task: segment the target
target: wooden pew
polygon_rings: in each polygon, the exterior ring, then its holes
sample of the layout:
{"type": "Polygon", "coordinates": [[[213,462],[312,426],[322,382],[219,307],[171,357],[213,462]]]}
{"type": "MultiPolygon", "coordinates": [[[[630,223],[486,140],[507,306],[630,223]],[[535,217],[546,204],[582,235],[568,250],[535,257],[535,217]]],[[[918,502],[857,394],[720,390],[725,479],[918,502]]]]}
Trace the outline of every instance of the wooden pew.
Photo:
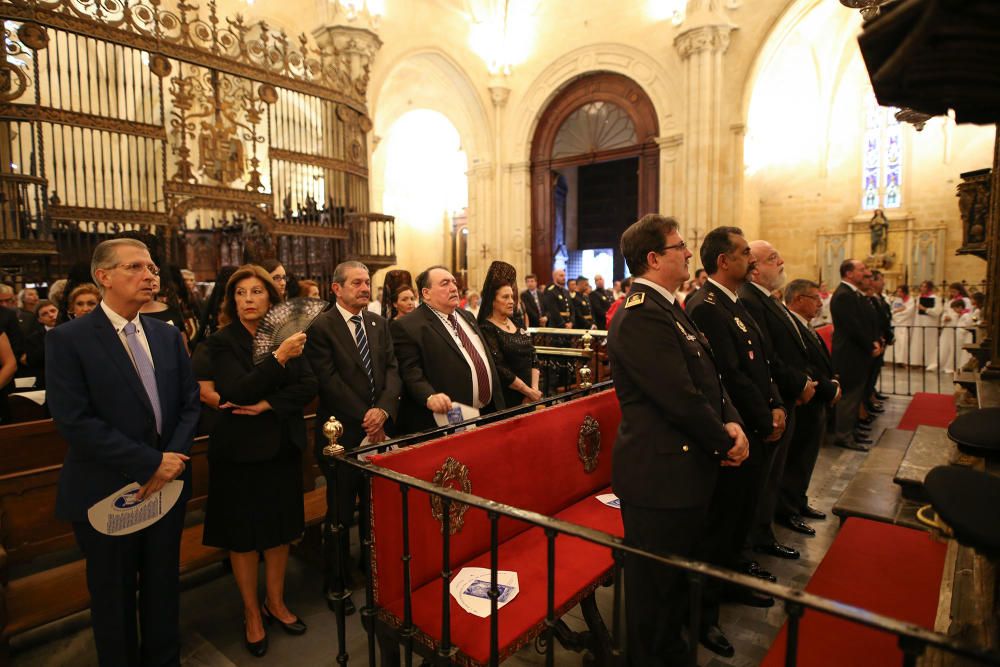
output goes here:
{"type": "MultiPolygon", "coordinates": [[[[89,608],[89,598],[85,577],[85,561],[81,559],[69,524],[54,517],[57,482],[67,447],[51,419],[0,427],[0,664],[6,664],[6,645],[11,636],[89,608]],[[42,569],[35,561],[42,556],[61,556],[64,564],[42,569]]],[[[314,415],[306,416],[308,445],[303,460],[305,518],[307,527],[316,526],[323,521],[326,511],[325,488],[316,488],[316,480],[321,474],[313,456],[312,440],[314,415]]],[[[187,573],[225,559],[228,551],[202,545],[202,523],[186,527],[181,539],[180,572],[187,573]]],[[[187,506],[188,512],[201,509],[205,504],[208,487],[207,436],[198,436],[191,451],[192,495],[187,506]]]]}

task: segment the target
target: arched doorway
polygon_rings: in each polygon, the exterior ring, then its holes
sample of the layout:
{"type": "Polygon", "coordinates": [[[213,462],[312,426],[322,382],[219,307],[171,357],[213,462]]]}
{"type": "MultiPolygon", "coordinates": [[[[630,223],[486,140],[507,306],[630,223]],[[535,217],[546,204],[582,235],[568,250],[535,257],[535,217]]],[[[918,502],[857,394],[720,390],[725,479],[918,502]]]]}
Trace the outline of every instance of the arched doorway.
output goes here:
{"type": "Polygon", "coordinates": [[[617,249],[620,233],[640,215],[657,211],[659,174],[658,124],[654,107],[648,96],[636,82],[622,75],[606,72],[597,72],[577,78],[558,93],[541,114],[531,143],[532,269],[542,282],[550,282],[554,259],[573,250],[613,248],[615,276],[621,275],[625,267],[617,249]]]}

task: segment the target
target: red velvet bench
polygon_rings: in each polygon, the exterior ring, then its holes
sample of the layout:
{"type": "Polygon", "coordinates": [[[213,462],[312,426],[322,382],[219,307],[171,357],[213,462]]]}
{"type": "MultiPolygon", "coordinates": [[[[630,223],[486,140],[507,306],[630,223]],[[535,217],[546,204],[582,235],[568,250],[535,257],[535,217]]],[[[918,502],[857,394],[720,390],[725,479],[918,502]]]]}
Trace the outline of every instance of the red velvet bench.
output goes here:
{"type": "MultiPolygon", "coordinates": [[[[474,495],[621,536],[623,532],[620,511],[595,500],[597,494],[610,493],[611,453],[621,413],[611,390],[480,428],[374,457],[373,464],[427,481],[444,478],[446,484],[474,495]],[[595,436],[580,435],[590,427],[595,428],[600,444],[593,461],[595,436]]],[[[547,538],[542,528],[502,516],[499,521],[498,569],[518,572],[519,594],[497,612],[499,659],[504,660],[544,631],[547,611],[547,538]]],[[[371,486],[372,512],[372,575],[377,614],[377,630],[385,664],[398,661],[399,643],[403,641],[404,597],[402,497],[398,483],[374,475],[371,486]]],[[[412,615],[416,653],[430,656],[442,636],[442,520],[433,516],[431,498],[427,493],[413,489],[408,492],[412,615]]],[[[608,581],[614,564],[610,549],[563,534],[555,540],[555,607],[557,619],[579,603],[590,628],[588,650],[602,652],[609,635],[594,602],[595,588],[608,581]]],[[[471,507],[457,518],[462,509],[452,504],[450,514],[457,531],[450,535],[450,569],[453,575],[465,566],[490,568],[490,522],[485,511],[471,507]]],[[[455,664],[486,665],[490,657],[490,619],[473,616],[450,597],[450,641],[456,649],[455,664]]]]}

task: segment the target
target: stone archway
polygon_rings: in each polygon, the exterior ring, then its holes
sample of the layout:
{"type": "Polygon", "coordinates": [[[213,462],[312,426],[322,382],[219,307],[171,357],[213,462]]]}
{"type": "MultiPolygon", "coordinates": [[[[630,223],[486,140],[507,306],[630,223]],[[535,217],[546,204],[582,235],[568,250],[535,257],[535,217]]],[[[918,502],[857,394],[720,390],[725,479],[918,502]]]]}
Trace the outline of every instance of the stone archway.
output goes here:
{"type": "Polygon", "coordinates": [[[658,211],[659,193],[659,148],[656,141],[659,134],[659,126],[654,105],[641,86],[624,75],[608,72],[593,72],[575,79],[554,97],[542,112],[534,132],[531,149],[531,268],[543,283],[551,280],[555,218],[553,191],[555,185],[554,168],[592,164],[628,158],[638,158],[638,215],[658,211]],[[568,118],[582,106],[592,102],[606,102],[618,107],[627,114],[635,129],[635,143],[628,146],[555,158],[553,152],[558,132],[568,118]]]}

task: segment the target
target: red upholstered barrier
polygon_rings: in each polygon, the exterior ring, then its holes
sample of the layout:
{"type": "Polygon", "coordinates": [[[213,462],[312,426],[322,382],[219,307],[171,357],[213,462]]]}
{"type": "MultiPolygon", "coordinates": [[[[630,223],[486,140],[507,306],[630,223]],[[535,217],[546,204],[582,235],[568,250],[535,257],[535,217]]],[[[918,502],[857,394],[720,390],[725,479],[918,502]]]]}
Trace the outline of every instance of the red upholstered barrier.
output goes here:
{"type": "Polygon", "coordinates": [[[832,324],[826,324],[816,328],[816,332],[824,342],[827,348],[827,350],[832,352],[832,341],[834,328],[832,324]]]}
{"type": "MultiPolygon", "coordinates": [[[[593,498],[597,493],[609,492],[612,449],[621,413],[614,392],[607,391],[582,399],[420,445],[374,457],[374,464],[429,481],[450,456],[468,468],[472,494],[616,534],[623,535],[620,513],[593,498]],[[587,473],[578,453],[579,429],[588,415],[597,421],[600,434],[600,451],[594,471],[587,473]]],[[[543,531],[512,519],[500,519],[500,568],[519,572],[520,594],[499,612],[501,652],[508,654],[532,635],[537,623],[544,617],[546,581],[545,544],[543,531]]],[[[414,621],[424,635],[440,638],[442,537],[440,522],[432,516],[429,495],[412,489],[409,493],[411,567],[414,621]]],[[[402,616],[403,597],[401,496],[398,484],[375,477],[372,484],[373,569],[376,599],[384,618],[398,625],[402,616]]],[[[556,607],[573,606],[582,590],[593,586],[613,565],[608,550],[574,538],[557,538],[556,607]]],[[[489,567],[489,521],[484,511],[469,509],[464,515],[464,526],[450,540],[452,570],[467,566],[489,567]]],[[[474,662],[487,662],[489,647],[489,620],[466,613],[452,600],[452,638],[463,654],[474,662]]]]}

